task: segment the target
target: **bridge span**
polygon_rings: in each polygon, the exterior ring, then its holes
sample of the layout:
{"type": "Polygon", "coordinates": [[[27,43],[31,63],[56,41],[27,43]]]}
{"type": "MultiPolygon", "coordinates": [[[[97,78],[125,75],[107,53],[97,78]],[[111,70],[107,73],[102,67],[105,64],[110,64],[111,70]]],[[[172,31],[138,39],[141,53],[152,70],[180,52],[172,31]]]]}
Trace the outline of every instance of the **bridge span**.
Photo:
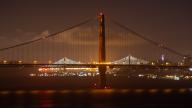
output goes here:
{"type": "MultiPolygon", "coordinates": [[[[78,68],[83,67],[94,68],[98,68],[100,75],[100,87],[104,88],[106,84],[106,71],[107,67],[112,68],[125,68],[123,67],[134,69],[179,69],[188,70],[192,64],[191,57],[181,53],[161,43],[156,42],[138,33],[126,26],[112,19],[106,20],[104,13],[99,13],[98,18],[91,18],[83,22],[76,25],[70,27],[64,30],[51,34],[41,35],[37,35],[35,39],[10,46],[4,48],[0,48],[0,68],[9,67],[66,67],[70,68],[76,67],[78,68]],[[158,62],[155,65],[151,64],[123,64],[119,63],[115,64],[108,64],[104,62],[109,61],[114,61],[126,56],[128,55],[133,55],[139,58],[142,58],[142,61],[158,62]],[[61,64],[53,63],[64,57],[68,57],[84,62],[80,64],[61,64]],[[92,63],[94,61],[98,62],[96,64],[92,63]]],[[[118,61],[121,62],[122,60],[118,61]]]]}

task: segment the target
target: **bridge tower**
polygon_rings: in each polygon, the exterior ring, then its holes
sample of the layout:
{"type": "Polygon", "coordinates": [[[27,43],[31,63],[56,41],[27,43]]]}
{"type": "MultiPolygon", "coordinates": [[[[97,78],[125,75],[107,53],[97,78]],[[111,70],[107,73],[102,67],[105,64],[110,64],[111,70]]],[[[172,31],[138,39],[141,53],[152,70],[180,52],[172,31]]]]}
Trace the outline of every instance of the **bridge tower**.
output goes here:
{"type": "MultiPolygon", "coordinates": [[[[103,12],[99,13],[98,20],[99,26],[98,24],[99,29],[98,27],[99,35],[99,63],[101,64],[106,62],[106,51],[105,36],[105,17],[103,13],[101,13],[103,12]]],[[[106,66],[99,66],[98,68],[100,75],[100,88],[105,88],[106,84],[106,66]]]]}

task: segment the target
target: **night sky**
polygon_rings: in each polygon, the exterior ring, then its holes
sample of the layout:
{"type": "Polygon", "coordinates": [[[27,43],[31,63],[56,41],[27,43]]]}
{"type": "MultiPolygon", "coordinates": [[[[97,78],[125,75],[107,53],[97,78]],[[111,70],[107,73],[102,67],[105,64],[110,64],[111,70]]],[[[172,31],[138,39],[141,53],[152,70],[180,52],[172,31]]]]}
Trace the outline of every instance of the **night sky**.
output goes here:
{"type": "Polygon", "coordinates": [[[141,34],[153,40],[157,41],[166,45],[176,50],[185,54],[192,54],[192,4],[192,0],[0,0],[0,48],[5,47],[9,45],[13,45],[20,42],[32,39],[38,34],[43,32],[48,31],[52,33],[59,31],[66,28],[71,25],[78,23],[86,19],[96,16],[99,11],[102,10],[109,17],[117,20],[127,26],[135,30],[141,34]]]}

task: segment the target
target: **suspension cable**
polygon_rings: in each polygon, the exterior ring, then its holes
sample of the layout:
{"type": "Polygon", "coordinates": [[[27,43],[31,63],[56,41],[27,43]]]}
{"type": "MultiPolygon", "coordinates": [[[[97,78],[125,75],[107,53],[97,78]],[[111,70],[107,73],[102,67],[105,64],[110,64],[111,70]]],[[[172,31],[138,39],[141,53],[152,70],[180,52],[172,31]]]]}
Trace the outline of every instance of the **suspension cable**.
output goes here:
{"type": "Polygon", "coordinates": [[[177,51],[165,46],[154,41],[150,39],[149,39],[142,35],[138,33],[134,30],[133,30],[122,24],[121,24],[118,22],[112,19],[111,20],[112,22],[122,28],[134,34],[139,37],[152,44],[156,46],[164,49],[179,56],[184,57],[185,55],[177,51]]]}
{"type": "Polygon", "coordinates": [[[23,46],[29,44],[42,40],[46,38],[50,38],[51,37],[56,36],[56,35],[66,31],[68,31],[75,28],[85,24],[93,20],[93,18],[89,18],[91,19],[88,19],[80,23],[69,27],[61,31],[51,34],[47,36],[41,37],[37,39],[29,41],[15,45],[4,48],[1,48],[0,51],[2,51],[10,49],[17,47],[23,46]]]}

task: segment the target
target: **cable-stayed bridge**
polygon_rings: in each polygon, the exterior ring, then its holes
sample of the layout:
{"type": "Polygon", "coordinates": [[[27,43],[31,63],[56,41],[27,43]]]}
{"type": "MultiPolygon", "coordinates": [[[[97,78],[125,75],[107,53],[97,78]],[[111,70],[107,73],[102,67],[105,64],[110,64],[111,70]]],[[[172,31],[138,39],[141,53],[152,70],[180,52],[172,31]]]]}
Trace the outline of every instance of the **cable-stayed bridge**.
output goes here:
{"type": "Polygon", "coordinates": [[[160,43],[154,41],[138,33],[124,25],[112,19],[105,18],[104,14],[100,13],[97,18],[91,18],[80,23],[76,25],[70,27],[64,30],[51,34],[46,34],[30,41],[25,42],[11,46],[0,49],[0,59],[1,63],[0,66],[6,67],[13,66],[48,66],[52,65],[56,66],[73,67],[98,67],[100,72],[101,80],[101,86],[105,86],[105,78],[106,66],[115,67],[120,67],[147,68],[152,68],[157,69],[161,68],[184,69],[188,69],[191,64],[191,60],[190,56],[187,56],[160,43]],[[73,59],[74,61],[64,63],[59,63],[58,59],[59,60],[66,57],[73,59]],[[134,59],[138,62],[133,63],[134,59]],[[134,56],[128,56],[132,54],[134,56]],[[73,62],[75,61],[79,63],[73,62]]]}

